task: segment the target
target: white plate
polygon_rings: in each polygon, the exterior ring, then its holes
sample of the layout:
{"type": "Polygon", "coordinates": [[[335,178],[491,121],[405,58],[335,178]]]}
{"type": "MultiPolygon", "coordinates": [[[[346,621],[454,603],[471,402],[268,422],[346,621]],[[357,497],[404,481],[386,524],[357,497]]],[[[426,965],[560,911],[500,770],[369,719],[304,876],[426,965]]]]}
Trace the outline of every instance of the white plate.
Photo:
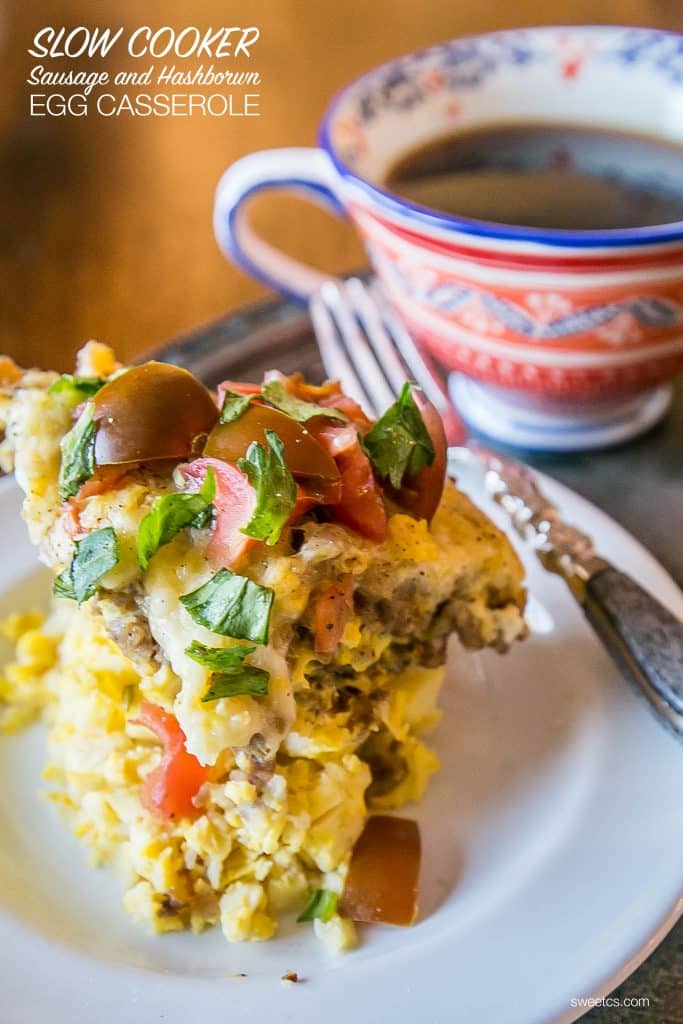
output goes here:
{"type": "MultiPolygon", "coordinates": [[[[364,1024],[392,1017],[395,1022],[513,1024],[573,1020],[582,1012],[572,1000],[609,991],[642,961],[675,922],[683,888],[683,806],[681,800],[683,749],[621,680],[557,577],[548,576],[527,556],[533,616],[541,630],[507,656],[452,654],[450,679],[443,696],[445,719],[434,740],[444,763],[418,812],[424,844],[421,920],[413,929],[368,928],[359,951],[330,958],[308,929],[289,924],[272,943],[229,946],[216,930],[198,938],[182,933],[157,938],[140,930],[123,912],[119,882],[108,869],[90,870],[85,853],[38,795],[44,740],[41,728],[0,740],[0,981],[3,1024],[133,1024],[244,1021],[272,1018],[304,1024],[364,1024]],[[285,988],[279,978],[289,969],[306,981],[285,988]]],[[[604,553],[683,615],[682,593],[652,557],[614,522],[572,492],[546,478],[543,485],[567,516],[593,535],[604,553]]],[[[35,559],[18,520],[18,492],[10,481],[0,484],[0,612],[34,604],[46,577],[35,578],[35,559]]],[[[497,519],[473,474],[460,482],[497,519]]]]}

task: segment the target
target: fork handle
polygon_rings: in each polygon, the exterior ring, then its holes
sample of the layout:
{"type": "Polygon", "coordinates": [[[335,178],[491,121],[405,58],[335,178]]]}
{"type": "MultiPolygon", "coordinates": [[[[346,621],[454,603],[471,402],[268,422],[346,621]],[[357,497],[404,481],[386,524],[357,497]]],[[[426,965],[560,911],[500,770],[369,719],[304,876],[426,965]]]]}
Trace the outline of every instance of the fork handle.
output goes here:
{"type": "Polygon", "coordinates": [[[586,616],[623,673],[644,695],[674,732],[683,738],[683,623],[630,577],[609,565],[591,577],[586,585],[583,606],[586,616]]]}

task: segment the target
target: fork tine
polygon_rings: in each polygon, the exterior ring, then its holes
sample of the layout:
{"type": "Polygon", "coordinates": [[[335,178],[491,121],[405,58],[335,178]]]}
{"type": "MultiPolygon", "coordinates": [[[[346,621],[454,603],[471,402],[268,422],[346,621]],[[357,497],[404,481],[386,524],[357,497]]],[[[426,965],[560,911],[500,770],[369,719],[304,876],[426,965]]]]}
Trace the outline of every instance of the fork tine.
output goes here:
{"type": "Polygon", "coordinates": [[[399,355],[384,325],[378,304],[365,284],[357,278],[350,278],[347,282],[347,292],[352,299],[354,310],[364,330],[393,391],[398,394],[409,377],[409,373],[399,355]]]}
{"type": "Polygon", "coordinates": [[[393,402],[395,397],[387,382],[381,367],[369,344],[364,330],[356,317],[351,297],[343,284],[330,281],[323,284],[320,293],[337,324],[340,342],[344,345],[347,357],[355,368],[356,373],[376,415],[382,412],[393,402]]]}
{"type": "Polygon", "coordinates": [[[346,350],[340,343],[337,324],[319,290],[312,297],[309,304],[309,310],[324,367],[329,377],[341,380],[345,391],[365,409],[371,415],[374,411],[357,375],[346,354],[346,350]]]}
{"type": "Polygon", "coordinates": [[[381,318],[391,339],[390,344],[399,350],[402,360],[408,368],[409,376],[414,379],[441,415],[449,446],[458,447],[465,445],[468,441],[469,431],[464,421],[451,401],[440,376],[433,366],[428,356],[421,353],[400,318],[396,315],[383,295],[380,286],[375,282],[370,289],[370,300],[376,304],[381,318]]]}
{"type": "Polygon", "coordinates": [[[420,386],[427,397],[442,414],[450,410],[451,403],[443,388],[437,381],[434,373],[428,365],[425,357],[418,349],[404,325],[389,306],[376,282],[371,287],[371,299],[381,311],[381,316],[392,339],[389,344],[398,349],[412,377],[420,386]]]}
{"type": "Polygon", "coordinates": [[[311,299],[310,311],[322,358],[328,375],[340,378],[347,391],[371,415],[379,415],[393,402],[407,380],[414,379],[441,414],[449,445],[463,445],[467,437],[467,431],[436,373],[419,351],[406,329],[390,308],[379,289],[373,285],[369,290],[360,280],[353,278],[346,283],[331,280],[324,283],[311,299]]]}

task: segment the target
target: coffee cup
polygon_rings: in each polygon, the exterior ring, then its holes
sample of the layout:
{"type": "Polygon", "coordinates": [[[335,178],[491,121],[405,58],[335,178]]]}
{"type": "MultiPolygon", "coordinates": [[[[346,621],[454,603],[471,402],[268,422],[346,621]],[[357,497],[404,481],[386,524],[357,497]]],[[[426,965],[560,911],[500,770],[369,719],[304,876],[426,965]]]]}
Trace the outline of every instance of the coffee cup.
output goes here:
{"type": "Polygon", "coordinates": [[[670,176],[675,210],[676,171],[683,211],[683,36],[658,30],[604,26],[519,29],[458,39],[394,60],[366,73],[336,94],[321,122],[318,148],[288,148],[255,153],[236,162],[224,174],[217,188],[214,225],[220,247],[239,266],[289,296],[305,302],[324,279],[320,272],[297,261],[259,237],[250,224],[247,199],[265,189],[290,189],[350,220],[360,235],[384,291],[419,344],[449,372],[453,400],[471,426],[500,441],[528,449],[575,450],[625,441],[653,425],[669,408],[672,378],[683,368],[683,217],[661,223],[609,223],[597,227],[553,225],[551,188],[548,226],[508,223],[436,208],[407,197],[392,182],[392,169],[410,152],[432,145],[434,139],[464,137],[497,126],[533,126],[542,143],[518,148],[534,173],[562,172],[562,154],[549,141],[564,130],[583,137],[570,153],[573,172],[598,178],[613,188],[648,188],[648,174],[658,187],[670,176]],[[644,159],[642,147],[606,148],[600,136],[616,133],[625,139],[648,139],[656,158],[644,159]]]}

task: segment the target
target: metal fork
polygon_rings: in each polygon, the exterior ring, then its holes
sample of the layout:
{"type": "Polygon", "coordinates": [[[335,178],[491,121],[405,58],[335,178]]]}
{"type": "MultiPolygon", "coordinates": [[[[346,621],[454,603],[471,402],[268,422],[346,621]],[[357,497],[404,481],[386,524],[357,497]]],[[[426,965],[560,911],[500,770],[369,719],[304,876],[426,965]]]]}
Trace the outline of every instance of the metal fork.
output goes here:
{"type": "Polygon", "coordinates": [[[448,464],[451,475],[465,462],[477,465],[484,474],[487,490],[506,512],[518,534],[533,546],[544,568],[563,577],[595,631],[626,678],[646,697],[661,721],[683,739],[683,623],[638,584],[596,553],[591,538],[563,520],[557,508],[544,496],[531,469],[468,439],[467,429],[453,407],[438,373],[416,346],[408,331],[385,301],[376,283],[368,288],[360,279],[353,279],[326,281],[310,300],[310,312],[324,366],[329,376],[340,379],[346,391],[370,414],[377,417],[392,403],[407,380],[414,380],[442,415],[449,447],[448,464]]]}
{"type": "Polygon", "coordinates": [[[385,301],[376,283],[368,287],[356,277],[344,281],[326,281],[310,301],[310,312],[325,369],[330,376],[342,380],[346,391],[369,413],[376,417],[393,402],[406,380],[413,379],[438,410],[443,420],[449,447],[465,446],[468,434],[467,428],[455,410],[437,373],[428,360],[418,349],[409,333],[385,301]]]}

